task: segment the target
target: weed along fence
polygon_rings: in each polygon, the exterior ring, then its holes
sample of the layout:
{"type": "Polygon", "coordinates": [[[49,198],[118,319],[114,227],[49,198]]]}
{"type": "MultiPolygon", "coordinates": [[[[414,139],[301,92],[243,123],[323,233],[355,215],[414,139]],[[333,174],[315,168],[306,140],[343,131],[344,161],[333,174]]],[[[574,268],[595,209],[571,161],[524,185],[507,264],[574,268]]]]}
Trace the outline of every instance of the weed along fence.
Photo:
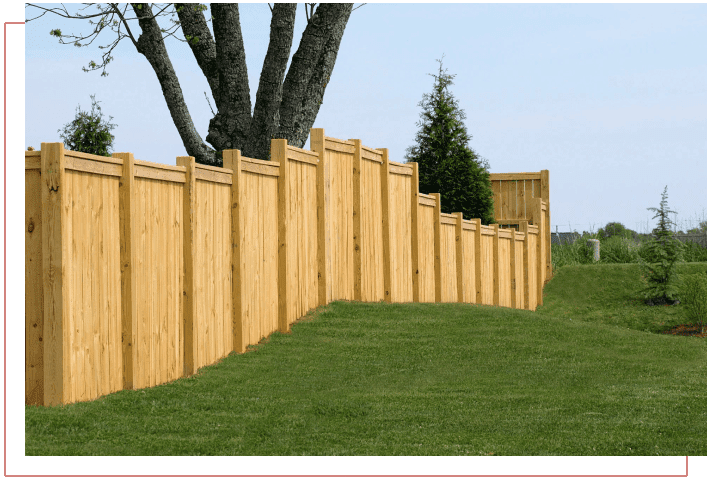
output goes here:
{"type": "MultiPolygon", "coordinates": [[[[243,157],[238,150],[224,151],[224,169],[200,165],[190,157],[178,157],[175,166],[139,161],[130,153],[116,153],[110,158],[68,151],[59,143],[43,143],[41,150],[25,152],[26,270],[26,404],[53,405],[90,400],[115,391],[150,387],[184,377],[234,351],[240,352],[275,331],[288,331],[292,323],[317,306],[336,300],[404,302],[465,302],[534,310],[541,303],[548,256],[548,173],[525,173],[535,186],[515,204],[514,216],[509,206],[495,214],[516,229],[482,225],[479,220],[440,212],[440,195],[419,193],[418,165],[390,162],[387,150],[364,147],[360,140],[342,140],[326,137],[322,129],[312,129],[310,151],[289,146],[285,140],[272,140],[270,162],[243,157]]],[[[493,184],[510,180],[514,175],[492,175],[493,184]]],[[[512,193],[497,186],[496,195],[512,193]]]]}

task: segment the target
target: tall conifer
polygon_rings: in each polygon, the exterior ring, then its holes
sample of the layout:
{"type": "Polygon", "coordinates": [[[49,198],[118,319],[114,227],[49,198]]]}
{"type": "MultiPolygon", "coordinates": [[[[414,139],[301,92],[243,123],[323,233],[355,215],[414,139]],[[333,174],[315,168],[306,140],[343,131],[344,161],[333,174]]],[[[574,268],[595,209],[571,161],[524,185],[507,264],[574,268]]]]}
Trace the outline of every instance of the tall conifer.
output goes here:
{"type": "Polygon", "coordinates": [[[453,82],[454,75],[450,75],[443,68],[441,58],[438,75],[429,74],[435,78],[432,93],[423,95],[422,101],[418,105],[423,109],[418,124],[419,130],[416,136],[416,145],[407,149],[406,159],[410,162],[417,162],[419,166],[419,183],[420,191],[426,193],[437,192],[441,194],[441,210],[446,213],[461,212],[465,218],[480,218],[483,224],[494,223],[492,190],[489,178],[489,164],[475,153],[468,145],[471,138],[463,121],[466,117],[448,88],[453,82]]]}

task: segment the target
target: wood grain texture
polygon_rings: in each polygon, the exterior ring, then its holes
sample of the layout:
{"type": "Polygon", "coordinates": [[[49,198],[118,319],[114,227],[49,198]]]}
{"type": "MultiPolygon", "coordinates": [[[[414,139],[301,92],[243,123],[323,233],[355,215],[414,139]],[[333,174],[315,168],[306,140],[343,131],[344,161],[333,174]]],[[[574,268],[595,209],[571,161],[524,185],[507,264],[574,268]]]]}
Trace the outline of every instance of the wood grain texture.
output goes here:
{"type": "Polygon", "coordinates": [[[232,329],[232,350],[242,354],[245,350],[243,315],[242,316],[243,300],[242,261],[242,253],[243,249],[242,242],[242,213],[244,209],[241,199],[241,195],[243,187],[242,158],[239,150],[224,150],[223,155],[223,164],[226,169],[230,169],[232,178],[230,193],[230,219],[229,223],[230,231],[230,242],[231,293],[232,309],[231,313],[232,329]]]}
{"type": "Polygon", "coordinates": [[[435,253],[434,229],[435,217],[435,206],[429,206],[419,202],[418,227],[419,249],[419,277],[420,291],[419,302],[436,302],[436,297],[435,253]]]}
{"type": "Polygon", "coordinates": [[[25,176],[25,405],[44,405],[44,359],[43,342],[44,318],[42,237],[42,199],[40,170],[31,170],[25,169],[25,176]]]}
{"type": "Polygon", "coordinates": [[[439,302],[458,302],[457,278],[456,255],[456,224],[440,224],[440,231],[440,297],[439,302]]]}
{"type": "Polygon", "coordinates": [[[381,164],[364,160],[361,164],[360,184],[362,192],[361,199],[361,229],[360,233],[362,256],[362,301],[376,302],[385,299],[384,272],[384,258],[382,188],[381,164]]]}
{"type": "Polygon", "coordinates": [[[278,281],[278,328],[280,332],[287,332],[289,328],[288,315],[290,272],[291,268],[288,259],[288,246],[289,240],[288,235],[290,212],[290,178],[286,153],[287,140],[271,140],[271,159],[280,165],[280,174],[278,178],[278,281]]]}
{"type": "Polygon", "coordinates": [[[194,320],[197,315],[195,266],[196,243],[197,239],[195,232],[196,187],[195,164],[194,157],[177,157],[176,161],[178,165],[185,168],[185,182],[182,199],[183,247],[183,262],[182,321],[183,325],[184,357],[183,361],[184,375],[188,376],[195,373],[197,369],[197,348],[195,335],[194,320]]]}
{"type": "Polygon", "coordinates": [[[385,294],[383,299],[387,302],[392,302],[392,296],[391,292],[392,286],[391,255],[391,244],[390,207],[390,187],[389,160],[388,149],[383,149],[382,162],[380,170],[381,178],[381,193],[383,253],[383,278],[385,294]]]}
{"type": "Polygon", "coordinates": [[[412,302],[420,302],[420,282],[421,276],[419,266],[419,246],[420,242],[419,237],[419,203],[420,199],[419,194],[419,176],[418,163],[413,162],[409,164],[412,166],[411,192],[410,194],[411,202],[410,206],[411,220],[411,259],[412,281],[412,302]]]}
{"type": "Polygon", "coordinates": [[[477,281],[476,275],[477,271],[476,251],[475,238],[476,240],[475,230],[471,229],[463,229],[462,235],[463,249],[463,258],[462,262],[463,278],[463,302],[470,303],[477,303],[477,295],[476,291],[477,281]]]}
{"type": "Polygon", "coordinates": [[[224,168],[196,165],[191,157],[177,158],[178,167],[141,161],[124,152],[109,158],[64,151],[62,144],[43,144],[42,151],[25,153],[26,261],[26,404],[58,404],[92,399],[117,389],[150,387],[187,375],[235,350],[242,352],[276,330],[288,331],[292,323],[317,306],[338,299],[370,301],[473,302],[534,310],[542,301],[542,286],[550,276],[548,172],[491,175],[498,225],[489,226],[440,212],[440,195],[419,193],[417,165],[391,162],[387,150],[365,147],[360,140],[341,140],[325,137],[322,129],[311,130],[311,151],[290,147],[283,139],[272,142],[272,162],[241,157],[237,150],[224,151],[224,168]],[[520,232],[498,228],[499,224],[518,225],[520,232]]]}
{"type": "Polygon", "coordinates": [[[120,183],[119,213],[120,221],[119,237],[120,247],[121,303],[122,340],[121,357],[123,371],[122,380],[124,389],[133,389],[134,381],[134,366],[136,358],[136,349],[134,345],[136,340],[137,326],[136,320],[137,314],[137,285],[134,266],[137,261],[134,250],[136,227],[134,172],[134,158],[132,153],[114,153],[113,157],[122,160],[122,175],[120,183]]]}
{"type": "Polygon", "coordinates": [[[441,269],[442,255],[441,221],[441,214],[440,193],[434,193],[430,195],[435,198],[436,203],[434,207],[433,229],[434,237],[434,264],[435,302],[442,302],[442,273],[441,269]]]}
{"type": "Polygon", "coordinates": [[[70,395],[70,379],[71,381],[69,330],[66,324],[69,320],[68,302],[68,282],[64,276],[70,271],[68,244],[67,215],[68,198],[66,184],[64,164],[64,147],[62,143],[42,143],[41,152],[41,171],[42,183],[41,190],[42,212],[42,253],[44,316],[43,332],[44,354],[44,405],[56,405],[68,402],[70,395]]]}
{"type": "Polygon", "coordinates": [[[396,174],[390,172],[388,176],[389,186],[389,218],[390,240],[391,302],[409,302],[413,301],[411,253],[411,176],[404,176],[396,174]]]}
{"type": "Polygon", "coordinates": [[[330,272],[331,268],[329,223],[330,207],[330,182],[329,163],[326,153],[326,138],[324,134],[324,129],[311,129],[310,142],[310,147],[313,152],[317,153],[319,160],[317,167],[317,249],[318,287],[318,301],[321,306],[328,303],[331,296],[330,272]]]}
{"type": "Polygon", "coordinates": [[[455,233],[456,267],[457,299],[458,302],[464,302],[464,287],[463,264],[463,214],[460,212],[455,213],[456,218],[455,233]]]}
{"type": "Polygon", "coordinates": [[[362,301],[362,258],[363,254],[362,247],[362,203],[369,200],[363,197],[361,176],[362,174],[362,145],[361,140],[357,139],[349,140],[354,143],[354,153],[352,161],[352,190],[353,194],[352,198],[353,204],[352,222],[353,230],[353,299],[357,301],[362,301]]]}

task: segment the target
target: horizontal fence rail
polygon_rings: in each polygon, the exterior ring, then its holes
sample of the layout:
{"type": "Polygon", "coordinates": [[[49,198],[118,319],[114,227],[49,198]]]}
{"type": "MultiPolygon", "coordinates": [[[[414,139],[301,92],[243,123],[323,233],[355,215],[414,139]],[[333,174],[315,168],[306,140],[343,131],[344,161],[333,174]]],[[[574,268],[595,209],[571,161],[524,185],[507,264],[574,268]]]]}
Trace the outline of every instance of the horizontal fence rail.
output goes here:
{"type": "Polygon", "coordinates": [[[175,166],[140,161],[127,152],[104,157],[65,150],[62,143],[43,143],[41,150],[25,152],[26,272],[26,404],[53,405],[91,400],[118,390],[150,387],[187,376],[233,352],[240,352],[276,331],[287,332],[293,323],[315,307],[337,300],[404,302],[463,302],[533,310],[542,303],[542,286],[548,278],[549,236],[548,172],[491,175],[498,225],[482,225],[480,219],[464,219],[461,213],[441,213],[440,195],[419,193],[418,164],[390,162],[388,149],[364,147],[361,141],[326,137],[322,129],[311,129],[310,151],[289,146],[285,140],[271,140],[271,162],[243,157],[238,150],[225,150],[223,169],[197,164],[192,157],[177,157],[175,166]]]}

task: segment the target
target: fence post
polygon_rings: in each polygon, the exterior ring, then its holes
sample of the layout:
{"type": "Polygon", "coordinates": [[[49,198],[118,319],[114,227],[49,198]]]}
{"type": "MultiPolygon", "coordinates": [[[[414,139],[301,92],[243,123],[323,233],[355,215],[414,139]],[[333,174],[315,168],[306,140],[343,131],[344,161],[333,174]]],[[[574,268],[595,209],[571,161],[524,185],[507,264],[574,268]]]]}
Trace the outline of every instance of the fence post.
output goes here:
{"type": "Polygon", "coordinates": [[[412,165],[411,202],[411,242],[412,264],[412,276],[413,302],[420,302],[420,285],[419,262],[418,216],[419,208],[419,174],[418,163],[412,161],[412,165]]]}
{"type": "Polygon", "coordinates": [[[523,305],[524,309],[529,309],[529,296],[530,292],[529,287],[529,248],[528,223],[526,220],[520,222],[520,230],[524,233],[523,254],[522,263],[523,261],[523,305]]]}
{"type": "Polygon", "coordinates": [[[383,254],[384,281],[385,297],[385,301],[390,303],[392,302],[391,285],[391,248],[390,225],[389,214],[390,210],[389,199],[390,184],[389,177],[389,162],[388,149],[384,148],[382,150],[381,181],[382,213],[383,254]]]}
{"type": "Polygon", "coordinates": [[[290,208],[289,191],[289,177],[287,151],[287,139],[271,139],[271,160],[279,163],[278,192],[278,296],[278,323],[279,331],[285,333],[289,330],[288,315],[288,303],[289,299],[288,290],[289,275],[290,269],[288,262],[288,221],[290,208]]]}
{"type": "Polygon", "coordinates": [[[517,308],[516,294],[516,290],[518,282],[516,275],[516,264],[517,260],[516,255],[516,231],[513,227],[510,231],[511,235],[510,252],[510,261],[509,265],[510,269],[510,278],[511,286],[510,290],[511,292],[510,303],[512,308],[517,308]]]}
{"type": "MultiPolygon", "coordinates": [[[[541,236],[543,233],[544,241],[544,250],[546,259],[546,263],[544,268],[545,272],[544,276],[546,280],[551,279],[552,274],[550,240],[550,209],[549,194],[550,190],[549,175],[549,170],[541,170],[541,177],[540,181],[541,187],[541,198],[545,203],[546,207],[546,211],[544,215],[544,231],[539,231],[541,236]]],[[[540,281],[543,285],[544,280],[540,281]]]]}
{"type": "Polygon", "coordinates": [[[537,277],[537,289],[535,293],[537,296],[537,305],[542,305],[542,294],[546,273],[546,262],[544,259],[543,254],[545,250],[543,238],[545,233],[542,206],[542,198],[535,198],[534,204],[535,218],[536,223],[537,221],[538,231],[536,247],[537,251],[537,263],[535,266],[537,277]]]}
{"type": "Polygon", "coordinates": [[[500,264],[499,257],[500,253],[499,240],[499,224],[493,224],[494,231],[493,242],[493,250],[492,254],[493,258],[493,305],[499,306],[500,302],[499,295],[499,285],[500,279],[499,274],[500,264]]]}
{"type": "Polygon", "coordinates": [[[353,278],[354,294],[353,296],[356,301],[362,301],[363,294],[362,287],[362,239],[361,234],[362,200],[361,180],[362,150],[362,142],[358,139],[353,139],[355,151],[354,150],[352,183],[353,191],[353,237],[354,241],[353,262],[353,278]]]}
{"type": "Polygon", "coordinates": [[[67,275],[69,271],[69,256],[67,222],[65,206],[68,202],[68,195],[65,178],[65,160],[63,143],[41,143],[42,256],[44,314],[43,337],[44,395],[43,402],[45,406],[59,405],[68,402],[71,375],[70,358],[69,331],[67,327],[69,298],[67,275]]]}
{"type": "Polygon", "coordinates": [[[133,247],[135,239],[135,204],[133,200],[134,194],[134,155],[130,153],[113,153],[111,157],[123,159],[122,176],[119,183],[119,234],[121,262],[120,270],[121,276],[121,305],[123,389],[133,389],[137,356],[137,348],[133,346],[137,340],[137,284],[135,280],[133,265],[137,263],[133,251],[133,247]]]}
{"type": "Polygon", "coordinates": [[[457,212],[456,214],[456,270],[457,284],[458,302],[464,302],[463,281],[463,232],[462,228],[463,212],[457,212]]]}
{"type": "MultiPolygon", "coordinates": [[[[331,294],[330,275],[331,270],[330,265],[331,258],[330,249],[330,242],[329,213],[330,189],[329,164],[326,160],[324,128],[310,128],[310,150],[318,153],[319,159],[316,176],[317,213],[318,263],[318,304],[322,306],[328,304],[331,294]]],[[[287,146],[287,141],[283,151],[284,156],[287,146]]]]}
{"type": "Polygon", "coordinates": [[[442,302],[442,290],[441,259],[441,208],[440,193],[431,193],[435,200],[434,213],[434,272],[435,294],[435,302],[442,302]]]}
{"type": "Polygon", "coordinates": [[[242,261],[241,230],[242,226],[240,197],[242,185],[241,156],[240,150],[223,150],[223,167],[232,170],[230,228],[231,226],[231,258],[232,286],[231,290],[232,298],[232,349],[238,353],[243,353],[245,349],[243,330],[242,299],[242,281],[241,272],[242,261]]]}
{"type": "Polygon", "coordinates": [[[482,223],[480,218],[476,218],[471,220],[475,227],[474,238],[475,246],[474,244],[475,282],[475,299],[474,301],[477,305],[482,303],[482,268],[483,260],[482,256],[481,231],[481,227],[482,223]]]}
{"type": "Polygon", "coordinates": [[[195,231],[195,196],[196,190],[195,163],[194,157],[176,157],[177,166],[185,166],[185,186],[183,190],[183,299],[183,327],[184,349],[184,377],[195,373],[195,362],[197,354],[197,343],[194,336],[194,320],[196,316],[196,288],[194,277],[195,231]]]}

